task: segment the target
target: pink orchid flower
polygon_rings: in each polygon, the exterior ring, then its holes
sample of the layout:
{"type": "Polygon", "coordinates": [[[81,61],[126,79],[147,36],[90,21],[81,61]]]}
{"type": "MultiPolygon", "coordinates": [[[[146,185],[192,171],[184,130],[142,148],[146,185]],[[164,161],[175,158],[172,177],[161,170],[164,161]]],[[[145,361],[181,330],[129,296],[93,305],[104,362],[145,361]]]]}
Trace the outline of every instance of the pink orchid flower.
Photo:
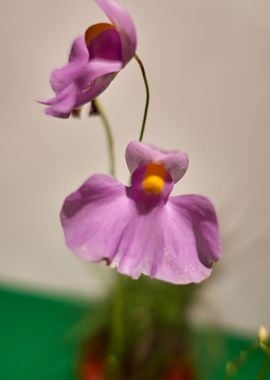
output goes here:
{"type": "Polygon", "coordinates": [[[205,197],[198,195],[169,196],[174,186],[184,175],[188,166],[188,156],[180,151],[163,151],[152,146],[137,142],[132,142],[127,146],[126,159],[131,176],[131,185],[126,187],[113,178],[106,175],[97,174],[91,177],[76,191],[66,198],[61,213],[61,219],[67,245],[71,250],[84,259],[94,262],[106,261],[111,267],[116,267],[118,272],[137,278],[142,274],[161,280],[176,284],[198,283],[208,277],[212,270],[212,264],[221,258],[221,250],[216,213],[212,203],[205,197]]]}
{"type": "Polygon", "coordinates": [[[128,13],[121,7],[112,0],[96,0],[97,3],[109,18],[112,23],[101,23],[90,26],[85,33],[85,35],[77,38],[72,45],[68,63],[60,69],[56,69],[51,73],[50,82],[52,88],[55,93],[55,97],[45,101],[41,101],[41,103],[47,105],[46,114],[57,117],[64,118],[68,118],[72,112],[81,106],[93,100],[107,88],[116,75],[132,58],[135,54],[137,41],[134,23],[128,13]]]}

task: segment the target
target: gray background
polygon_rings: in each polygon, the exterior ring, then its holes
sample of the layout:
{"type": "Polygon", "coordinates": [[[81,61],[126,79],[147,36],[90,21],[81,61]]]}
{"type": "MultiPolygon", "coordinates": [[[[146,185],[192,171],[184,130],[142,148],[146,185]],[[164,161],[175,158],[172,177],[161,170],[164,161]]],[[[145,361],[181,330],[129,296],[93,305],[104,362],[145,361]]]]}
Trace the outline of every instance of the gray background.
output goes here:
{"type": "MultiPolygon", "coordinates": [[[[137,26],[139,43],[138,52],[145,64],[149,78],[152,97],[145,141],[167,148],[180,148],[190,154],[190,168],[183,180],[176,186],[175,193],[199,193],[209,196],[217,206],[222,234],[224,258],[218,265],[212,278],[205,284],[201,297],[194,310],[194,319],[203,318],[231,327],[252,331],[262,322],[270,324],[269,281],[270,256],[269,203],[270,184],[269,169],[270,74],[270,2],[266,0],[170,0],[166,1],[118,0],[131,13],[137,26]]],[[[107,158],[102,127],[98,119],[69,120],[59,120],[44,116],[42,107],[34,101],[52,96],[48,81],[50,70],[65,63],[71,41],[93,23],[107,20],[92,0],[46,0],[1,1],[0,29],[1,49],[1,111],[0,168],[1,172],[0,229],[0,274],[2,282],[33,289],[82,296],[95,296],[103,292],[112,271],[99,266],[83,263],[65,248],[58,216],[63,199],[92,173],[107,171],[107,158]]],[[[144,88],[136,62],[131,62],[101,97],[113,126],[116,140],[118,173],[121,180],[126,181],[128,176],[123,153],[127,142],[138,137],[144,104],[144,88]]]]}

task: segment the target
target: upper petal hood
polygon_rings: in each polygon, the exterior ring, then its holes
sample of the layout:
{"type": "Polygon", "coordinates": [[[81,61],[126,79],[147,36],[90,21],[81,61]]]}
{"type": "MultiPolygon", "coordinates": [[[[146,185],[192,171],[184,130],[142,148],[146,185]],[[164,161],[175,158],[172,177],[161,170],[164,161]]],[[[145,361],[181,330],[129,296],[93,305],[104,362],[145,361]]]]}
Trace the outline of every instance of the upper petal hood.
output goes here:
{"type": "Polygon", "coordinates": [[[181,151],[176,150],[170,151],[161,150],[151,145],[144,144],[139,142],[133,141],[128,144],[126,151],[126,160],[129,170],[131,174],[140,166],[146,164],[150,162],[154,162],[163,164],[168,171],[172,178],[175,183],[181,179],[185,173],[188,167],[188,155],[181,151]]]}
{"type": "Polygon", "coordinates": [[[127,11],[122,8],[122,7],[111,0],[96,0],[96,2],[104,12],[113,24],[119,33],[121,39],[122,45],[122,53],[123,63],[125,64],[134,56],[136,49],[137,43],[137,39],[135,26],[130,16],[127,11]]]}

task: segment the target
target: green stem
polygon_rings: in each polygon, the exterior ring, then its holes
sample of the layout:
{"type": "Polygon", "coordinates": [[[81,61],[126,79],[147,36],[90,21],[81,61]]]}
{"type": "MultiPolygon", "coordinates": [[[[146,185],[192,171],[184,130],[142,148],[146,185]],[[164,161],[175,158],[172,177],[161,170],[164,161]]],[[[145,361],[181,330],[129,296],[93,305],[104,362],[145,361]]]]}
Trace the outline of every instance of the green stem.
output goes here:
{"type": "Polygon", "coordinates": [[[113,316],[113,323],[114,347],[116,353],[119,359],[120,358],[122,357],[123,351],[124,332],[123,329],[123,311],[124,313],[123,306],[124,308],[123,301],[123,295],[122,280],[121,275],[117,275],[114,301],[113,316]]]}
{"type": "Polygon", "coordinates": [[[124,351],[124,338],[125,340],[124,331],[124,308],[123,289],[123,285],[121,275],[117,275],[115,288],[114,291],[112,307],[111,324],[110,342],[109,343],[107,361],[106,359],[107,377],[112,378],[116,380],[121,378],[123,357],[124,351]]]}
{"type": "MultiPolygon", "coordinates": [[[[121,372],[121,361],[123,356],[124,346],[124,334],[123,311],[124,313],[122,280],[119,274],[116,279],[116,283],[113,297],[111,321],[111,333],[108,353],[107,360],[107,369],[109,378],[113,376],[114,379],[119,379],[121,372]]],[[[116,176],[115,169],[115,162],[114,143],[112,133],[108,119],[98,99],[95,99],[93,102],[94,112],[101,117],[102,122],[105,130],[107,141],[109,155],[110,167],[110,174],[114,177],[116,176]]]]}
{"type": "Polygon", "coordinates": [[[136,62],[138,63],[141,70],[142,76],[144,81],[146,93],[146,100],[143,118],[139,140],[141,142],[143,138],[146,122],[148,112],[150,97],[150,93],[149,86],[145,70],[144,66],[140,58],[135,54],[134,59],[135,57],[136,62]]]}
{"type": "Polygon", "coordinates": [[[114,177],[116,176],[115,167],[115,161],[114,144],[112,132],[108,119],[105,113],[103,108],[100,103],[97,97],[94,101],[97,112],[101,119],[103,124],[106,135],[108,149],[110,166],[109,165],[109,170],[110,174],[114,177]]]}
{"type": "Polygon", "coordinates": [[[256,380],[265,380],[267,378],[268,370],[270,366],[270,359],[268,355],[265,355],[263,362],[257,377],[256,376],[256,380]]]}

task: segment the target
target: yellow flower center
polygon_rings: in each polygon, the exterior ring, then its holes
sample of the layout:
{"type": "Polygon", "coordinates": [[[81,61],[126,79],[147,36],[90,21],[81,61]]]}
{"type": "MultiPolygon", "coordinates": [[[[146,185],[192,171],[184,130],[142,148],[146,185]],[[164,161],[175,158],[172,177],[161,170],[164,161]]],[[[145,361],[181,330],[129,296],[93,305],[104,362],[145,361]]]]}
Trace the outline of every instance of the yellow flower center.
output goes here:
{"type": "Polygon", "coordinates": [[[161,193],[164,186],[164,180],[158,176],[154,175],[151,175],[144,179],[143,183],[143,187],[146,192],[153,194],[159,194],[161,193]]]}
{"type": "Polygon", "coordinates": [[[162,191],[165,183],[166,171],[162,164],[155,163],[148,163],[144,179],[142,183],[142,186],[144,190],[148,193],[156,195],[160,194],[162,191]]]}

